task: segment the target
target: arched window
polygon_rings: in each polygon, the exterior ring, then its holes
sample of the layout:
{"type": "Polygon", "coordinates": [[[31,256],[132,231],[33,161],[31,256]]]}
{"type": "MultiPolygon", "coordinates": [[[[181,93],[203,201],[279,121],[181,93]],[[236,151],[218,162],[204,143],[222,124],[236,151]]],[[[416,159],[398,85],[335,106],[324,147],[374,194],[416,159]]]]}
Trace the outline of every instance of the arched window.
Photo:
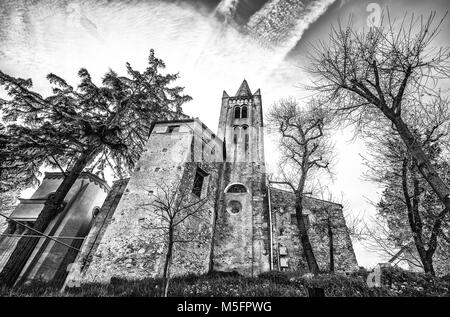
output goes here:
{"type": "Polygon", "coordinates": [[[241,118],[247,118],[247,106],[244,105],[242,108],[241,113],[241,118]]]}
{"type": "Polygon", "coordinates": [[[226,193],[245,193],[247,192],[247,188],[242,184],[233,184],[226,189],[226,193]]]}
{"type": "Polygon", "coordinates": [[[236,118],[240,118],[241,116],[241,111],[240,107],[235,107],[234,113],[234,117],[236,118]]]}

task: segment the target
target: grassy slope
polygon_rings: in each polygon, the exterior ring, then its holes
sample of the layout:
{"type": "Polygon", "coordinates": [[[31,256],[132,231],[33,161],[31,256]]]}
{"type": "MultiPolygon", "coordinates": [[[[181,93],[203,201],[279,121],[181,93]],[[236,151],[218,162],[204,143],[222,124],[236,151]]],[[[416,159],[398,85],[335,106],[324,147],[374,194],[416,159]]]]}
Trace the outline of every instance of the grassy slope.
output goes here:
{"type": "MultiPolygon", "coordinates": [[[[324,287],[326,296],[350,296],[355,297],[396,296],[450,296],[450,276],[443,278],[438,278],[423,274],[407,272],[397,268],[383,269],[382,280],[383,287],[377,288],[369,288],[366,283],[368,272],[364,270],[354,273],[349,276],[324,274],[314,279],[303,278],[299,273],[271,272],[265,273],[256,278],[249,278],[230,273],[198,276],[187,276],[173,279],[170,285],[169,296],[184,297],[198,296],[215,297],[251,297],[255,296],[270,297],[288,296],[301,297],[308,296],[308,287],[324,287]]],[[[132,281],[113,279],[109,285],[99,284],[85,284],[79,289],[71,289],[64,293],[59,292],[48,284],[38,283],[17,289],[10,290],[4,289],[0,291],[0,296],[136,296],[158,296],[160,280],[154,279],[147,279],[132,281]]]]}

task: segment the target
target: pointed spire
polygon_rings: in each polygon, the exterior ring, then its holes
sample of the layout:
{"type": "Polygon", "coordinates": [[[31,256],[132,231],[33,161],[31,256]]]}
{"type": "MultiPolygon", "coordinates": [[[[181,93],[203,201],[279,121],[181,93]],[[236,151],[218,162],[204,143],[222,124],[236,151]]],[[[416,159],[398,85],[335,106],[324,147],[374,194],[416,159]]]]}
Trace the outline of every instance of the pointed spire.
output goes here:
{"type": "Polygon", "coordinates": [[[261,93],[259,88],[253,95],[258,96],[259,95],[260,97],[261,93]]]}
{"type": "Polygon", "coordinates": [[[225,90],[224,89],[222,98],[229,98],[229,96],[225,90]]]}
{"type": "Polygon", "coordinates": [[[236,94],[236,98],[238,96],[252,96],[250,89],[246,80],[244,78],[244,80],[241,85],[239,89],[236,94]]]}

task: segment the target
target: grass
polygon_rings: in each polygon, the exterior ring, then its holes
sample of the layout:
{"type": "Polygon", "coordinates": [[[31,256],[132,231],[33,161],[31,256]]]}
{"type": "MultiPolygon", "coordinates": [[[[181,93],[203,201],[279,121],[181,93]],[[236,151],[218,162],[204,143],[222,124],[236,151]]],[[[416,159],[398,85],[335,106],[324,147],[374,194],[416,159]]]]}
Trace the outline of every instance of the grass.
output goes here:
{"type": "MultiPolygon", "coordinates": [[[[349,275],[335,274],[323,274],[311,279],[304,276],[298,272],[266,272],[255,278],[243,277],[236,273],[217,273],[206,275],[191,275],[173,278],[170,283],[169,296],[176,297],[302,297],[308,297],[308,288],[323,288],[327,297],[350,297],[441,296],[450,296],[450,277],[438,278],[427,274],[407,272],[398,268],[384,268],[382,274],[382,287],[376,288],[368,288],[366,281],[369,272],[362,270],[349,275]]],[[[0,296],[66,296],[89,297],[152,297],[159,296],[161,281],[157,279],[128,280],[112,278],[110,284],[103,284],[95,283],[83,284],[81,288],[72,288],[63,293],[47,283],[37,282],[19,288],[9,289],[0,289],[0,296]]]]}

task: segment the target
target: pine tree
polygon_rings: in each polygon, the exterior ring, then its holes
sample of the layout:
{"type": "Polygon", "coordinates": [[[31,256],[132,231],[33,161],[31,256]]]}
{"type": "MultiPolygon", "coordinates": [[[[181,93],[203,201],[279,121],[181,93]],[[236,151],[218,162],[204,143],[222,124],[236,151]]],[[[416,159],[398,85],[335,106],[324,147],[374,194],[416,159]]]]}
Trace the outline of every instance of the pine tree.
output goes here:
{"type": "MultiPolygon", "coordinates": [[[[4,162],[4,168],[11,170],[20,161],[22,171],[32,182],[32,177],[36,178],[40,166],[47,164],[62,170],[66,176],[54,194],[48,198],[33,227],[37,230],[43,232],[50,222],[61,210],[65,197],[80,174],[87,167],[103,170],[108,164],[118,175],[122,175],[133,167],[143,150],[150,131],[152,122],[159,120],[175,119],[183,116],[181,105],[192,98],[182,94],[184,88],[176,86],[171,88],[171,83],[178,78],[178,74],[161,74],[160,70],[165,67],[164,62],[156,57],[151,49],[148,61],[148,66],[143,73],[133,69],[130,64],[126,64],[128,77],[120,76],[111,70],[104,76],[101,86],[97,86],[86,69],[81,69],[78,73],[81,82],[76,89],[55,74],[50,74],[46,77],[52,85],[53,91],[49,97],[44,98],[32,89],[32,81],[12,77],[0,71],[0,85],[4,86],[10,96],[9,100],[0,100],[1,108],[5,122],[13,122],[6,127],[9,138],[7,153],[10,157],[4,162]]],[[[0,283],[9,286],[14,284],[27,260],[37,243],[37,239],[24,237],[20,239],[16,248],[0,274],[0,283]]]]}

